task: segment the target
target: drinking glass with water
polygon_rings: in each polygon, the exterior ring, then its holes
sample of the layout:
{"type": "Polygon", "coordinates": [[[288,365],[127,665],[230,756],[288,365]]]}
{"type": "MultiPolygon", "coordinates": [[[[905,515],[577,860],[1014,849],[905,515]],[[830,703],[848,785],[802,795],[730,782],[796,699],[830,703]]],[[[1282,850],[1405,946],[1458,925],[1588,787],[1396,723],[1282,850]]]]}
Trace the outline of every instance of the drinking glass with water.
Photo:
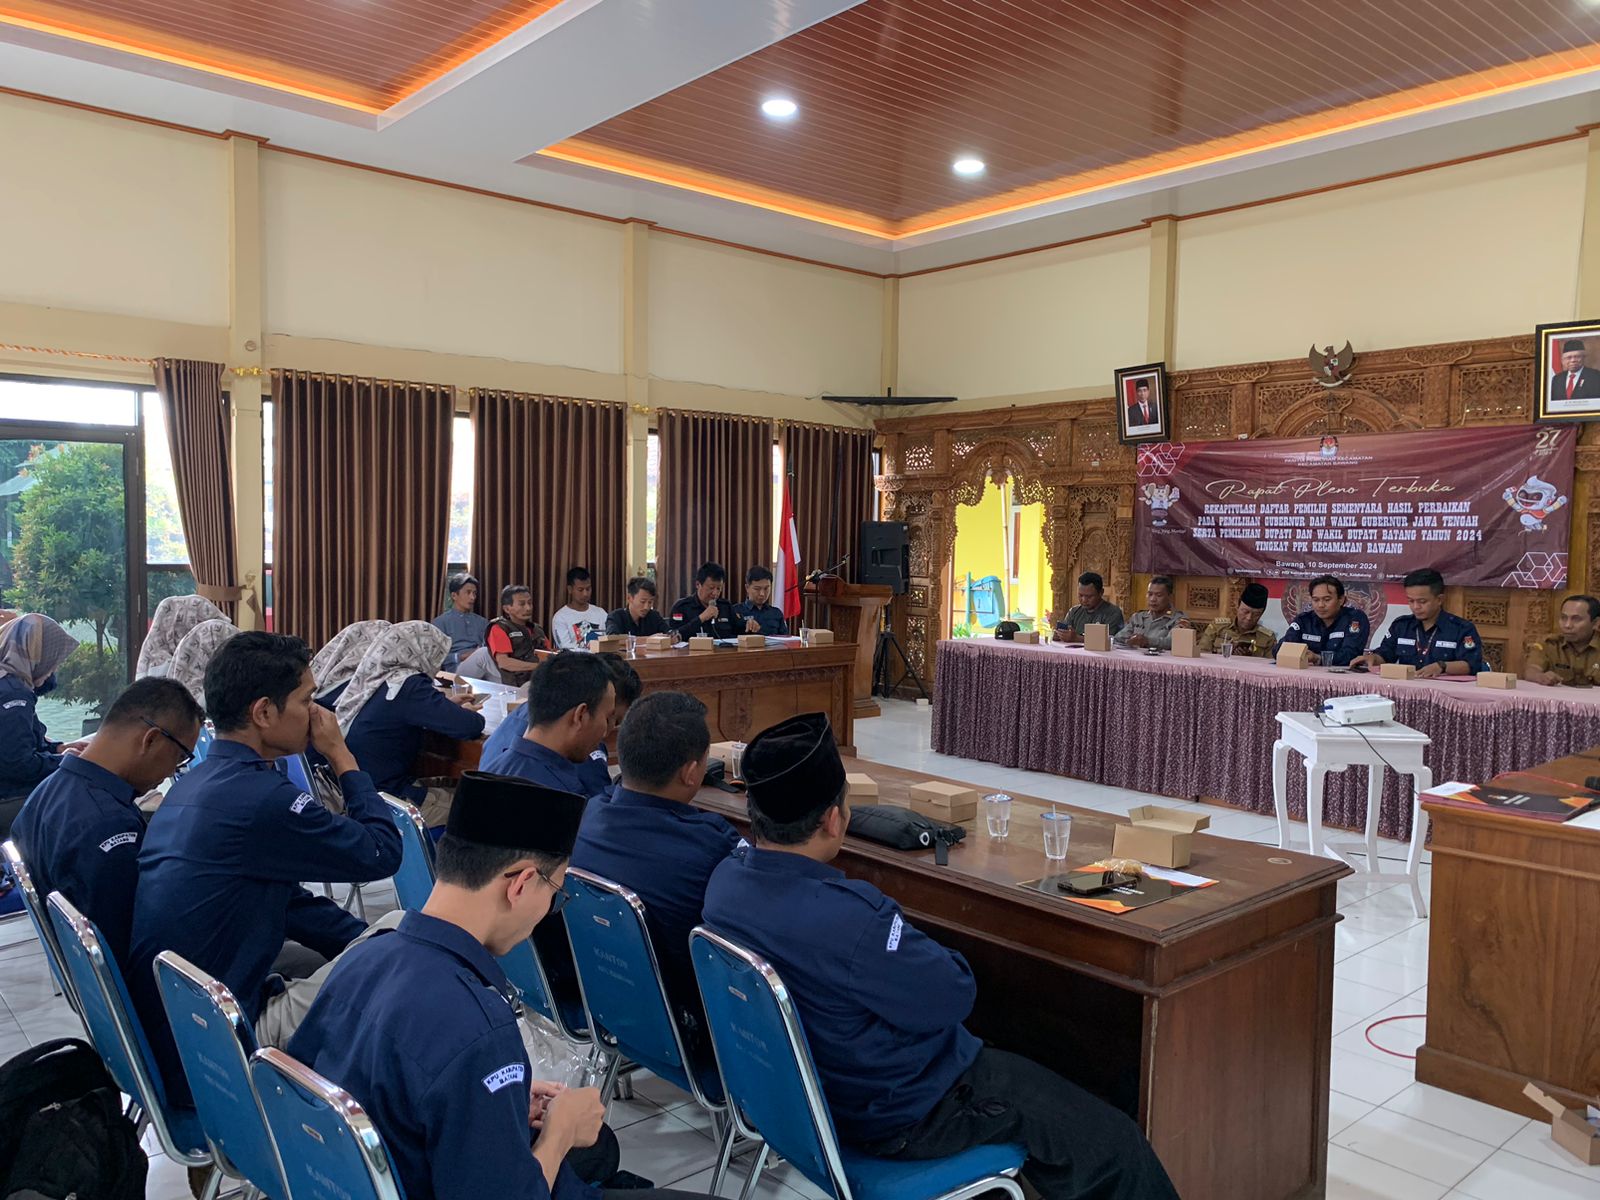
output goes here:
{"type": "Polygon", "coordinates": [[[1060,861],[1065,859],[1070,841],[1072,816],[1069,814],[1056,811],[1044,812],[1041,816],[1045,854],[1048,861],[1060,861]]]}
{"type": "Polygon", "coordinates": [[[1003,839],[1008,836],[1012,802],[1012,798],[1003,792],[984,796],[984,808],[988,831],[991,838],[1003,839]]]}

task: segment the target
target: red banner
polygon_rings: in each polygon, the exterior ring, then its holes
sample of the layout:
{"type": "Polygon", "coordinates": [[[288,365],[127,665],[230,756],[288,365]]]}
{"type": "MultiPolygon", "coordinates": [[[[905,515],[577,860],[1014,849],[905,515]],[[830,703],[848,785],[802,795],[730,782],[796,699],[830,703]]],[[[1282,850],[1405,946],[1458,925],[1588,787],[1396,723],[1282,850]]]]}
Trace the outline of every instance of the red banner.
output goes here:
{"type": "Polygon", "coordinates": [[[1138,447],[1134,568],[1137,572],[1303,579],[1330,572],[1348,580],[1393,580],[1421,567],[1437,568],[1451,585],[1558,589],[1567,583],[1576,428],[1545,425],[1483,428],[1279,440],[1146,444],[1138,447]]]}

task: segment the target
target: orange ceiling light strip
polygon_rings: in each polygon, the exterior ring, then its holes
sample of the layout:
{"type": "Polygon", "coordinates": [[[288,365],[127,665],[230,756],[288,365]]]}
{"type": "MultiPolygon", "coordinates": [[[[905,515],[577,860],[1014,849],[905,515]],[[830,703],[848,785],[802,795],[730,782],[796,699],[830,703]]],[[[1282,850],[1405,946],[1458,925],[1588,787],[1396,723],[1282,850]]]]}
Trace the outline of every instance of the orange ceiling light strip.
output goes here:
{"type": "Polygon", "coordinates": [[[1372,126],[1585,75],[1600,69],[1600,45],[1569,50],[1423,85],[1380,98],[1359,101],[1316,115],[1264,126],[1249,133],[1222,138],[992,196],[971,203],[896,222],[842,210],[704,172],[570,139],[537,152],[541,156],[694,192],[889,240],[900,240],[1128,184],[1136,183],[1372,126]]]}

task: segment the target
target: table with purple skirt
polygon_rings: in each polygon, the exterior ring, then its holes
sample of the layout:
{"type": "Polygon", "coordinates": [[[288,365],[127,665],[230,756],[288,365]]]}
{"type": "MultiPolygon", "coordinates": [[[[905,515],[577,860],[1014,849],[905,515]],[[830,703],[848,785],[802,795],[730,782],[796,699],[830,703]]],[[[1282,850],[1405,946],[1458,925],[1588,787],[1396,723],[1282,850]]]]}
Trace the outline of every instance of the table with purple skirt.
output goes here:
{"type": "MultiPolygon", "coordinates": [[[[1024,644],[988,639],[954,639],[938,643],[931,746],[936,752],[1185,800],[1206,800],[1268,815],[1273,814],[1272,755],[1280,711],[1313,712],[1331,696],[1376,693],[1394,700],[1394,720],[1423,732],[1433,740],[1426,754],[1435,781],[1480,782],[1504,772],[1525,770],[1600,743],[1600,688],[1552,687],[1521,681],[1511,691],[1478,687],[1473,676],[1401,681],[1319,668],[1281,669],[1270,659],[1209,654],[1190,660],[1120,648],[1103,653],[1054,643],[1024,644]]],[[[1326,776],[1324,824],[1360,829],[1366,814],[1366,773],[1346,770],[1326,776]]],[[[1410,780],[1387,771],[1379,831],[1384,837],[1408,839],[1411,825],[1410,780]]],[[[1305,772],[1289,771],[1289,814],[1298,821],[1305,817],[1305,772]]]]}

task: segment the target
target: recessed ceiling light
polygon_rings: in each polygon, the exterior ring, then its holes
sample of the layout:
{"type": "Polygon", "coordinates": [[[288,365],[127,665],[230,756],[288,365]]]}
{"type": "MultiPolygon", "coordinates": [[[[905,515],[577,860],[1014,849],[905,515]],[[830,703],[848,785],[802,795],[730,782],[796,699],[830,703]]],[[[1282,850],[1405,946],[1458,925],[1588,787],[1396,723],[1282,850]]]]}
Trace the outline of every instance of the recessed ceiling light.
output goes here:
{"type": "Polygon", "coordinates": [[[766,116],[776,119],[786,119],[794,117],[798,110],[797,104],[791,99],[784,97],[773,97],[764,101],[761,106],[761,110],[766,116]]]}
{"type": "Polygon", "coordinates": [[[952,165],[952,169],[956,174],[967,177],[977,176],[983,173],[986,169],[984,161],[975,157],[968,156],[956,159],[952,165]]]}

